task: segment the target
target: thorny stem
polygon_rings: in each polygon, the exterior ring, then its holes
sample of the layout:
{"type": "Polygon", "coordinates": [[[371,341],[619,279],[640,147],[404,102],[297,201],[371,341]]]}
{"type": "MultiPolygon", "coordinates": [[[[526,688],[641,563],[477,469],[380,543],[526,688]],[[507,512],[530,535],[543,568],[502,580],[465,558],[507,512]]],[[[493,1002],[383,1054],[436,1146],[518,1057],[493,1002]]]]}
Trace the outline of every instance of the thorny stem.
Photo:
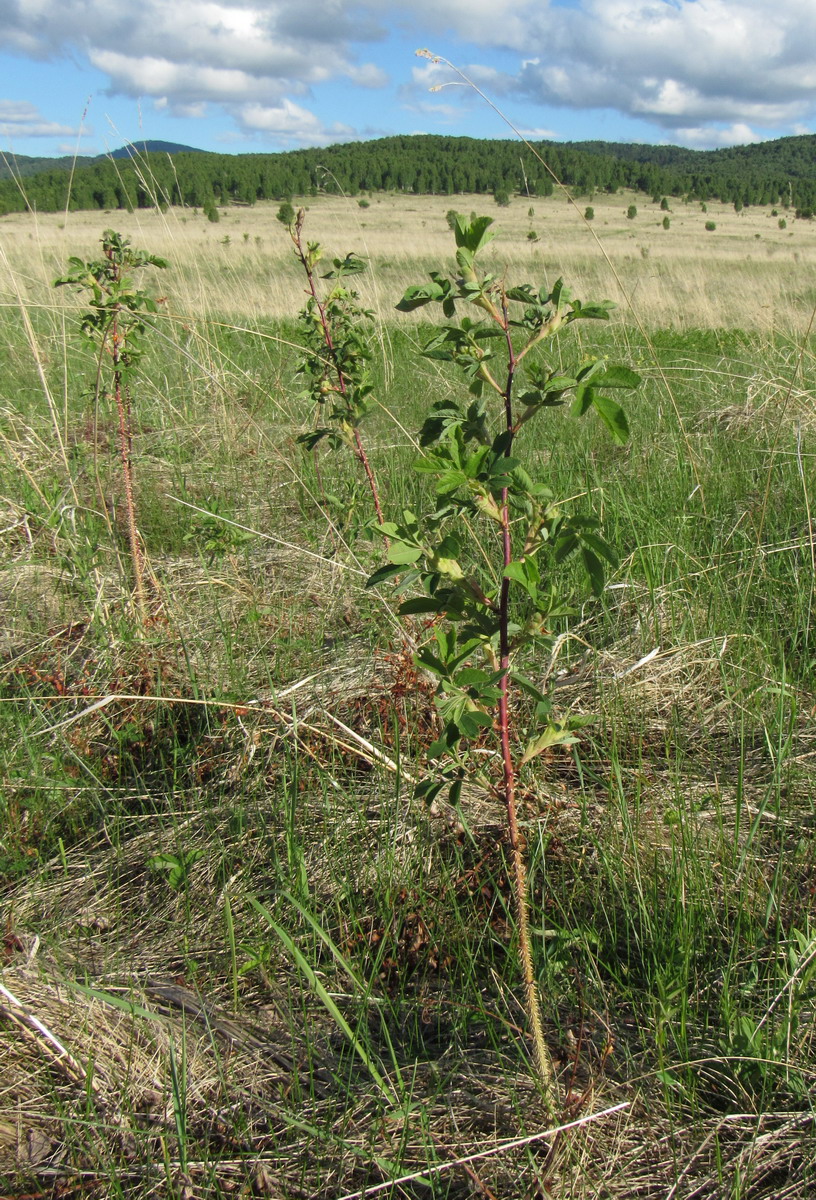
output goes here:
{"type": "MultiPolygon", "coordinates": [[[[530,929],[528,894],[528,876],[525,848],[519,831],[515,771],[510,736],[509,702],[510,682],[509,595],[511,579],[503,575],[499,601],[500,668],[502,672],[498,713],[503,771],[502,791],[507,813],[508,830],[513,864],[514,894],[528,1018],[534,1049],[535,1061],[549,1117],[556,1118],[558,1092],[553,1063],[545,1041],[540,996],[535,974],[530,929]]],[[[511,455],[515,433],[512,399],[515,374],[519,359],[513,347],[506,303],[503,297],[501,326],[505,334],[508,356],[506,387],[503,391],[506,429],[509,435],[504,457],[511,455]]],[[[502,490],[501,522],[504,569],[513,561],[507,488],[502,490]]]]}
{"type": "MultiPolygon", "coordinates": [[[[337,385],[340,395],[347,396],[346,379],[337,355],[324,305],[317,291],[313,269],[303,248],[302,237],[303,210],[300,210],[294,223],[290,228],[290,234],[299,260],[304,269],[310,293],[318,311],[324,340],[332,366],[337,377],[337,385]]],[[[376,513],[378,524],[384,524],[384,517],[375,476],[359,432],[355,425],[353,432],[354,445],[353,451],[364,471],[376,513]]]]}
{"type": "Polygon", "coordinates": [[[379,525],[385,523],[374,473],[367,455],[358,428],[354,428],[355,452],[364,470],[372,497],[379,525]]]}
{"type": "MultiPolygon", "coordinates": [[[[118,313],[114,310],[111,326],[111,330],[114,394],[118,417],[120,447],[129,545],[134,576],[134,586],[137,606],[141,620],[145,621],[147,613],[144,583],[143,557],[136,523],[132,460],[132,425],[129,396],[123,382],[123,365],[122,361],[124,336],[119,330],[118,313]]],[[[113,262],[112,251],[107,254],[113,262]]]]}

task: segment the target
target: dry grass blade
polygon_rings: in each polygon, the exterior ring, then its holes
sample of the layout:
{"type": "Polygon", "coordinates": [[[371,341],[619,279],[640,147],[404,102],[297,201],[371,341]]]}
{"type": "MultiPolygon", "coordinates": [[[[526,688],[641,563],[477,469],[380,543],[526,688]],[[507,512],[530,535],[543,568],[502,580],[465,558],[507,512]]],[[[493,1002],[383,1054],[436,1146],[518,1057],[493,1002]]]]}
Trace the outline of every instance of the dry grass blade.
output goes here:
{"type": "Polygon", "coordinates": [[[338,1200],[360,1200],[397,1186],[424,1178],[435,1176],[498,1156],[520,1148],[526,1147],[543,1140],[553,1140],[570,1131],[589,1125],[628,1108],[631,1102],[625,1101],[601,1111],[537,1133],[503,1142],[479,1152],[457,1158],[452,1161],[443,1163],[420,1173],[407,1174],[375,1186],[339,1197],[338,1200]]]}
{"type": "Polygon", "coordinates": [[[90,1077],[85,1069],[35,1013],[28,1011],[10,990],[0,983],[0,996],[4,997],[10,1007],[0,1004],[0,1014],[19,1026],[27,1036],[33,1038],[35,1042],[39,1039],[45,1040],[43,1048],[48,1057],[75,1082],[98,1090],[98,1084],[90,1077]]]}

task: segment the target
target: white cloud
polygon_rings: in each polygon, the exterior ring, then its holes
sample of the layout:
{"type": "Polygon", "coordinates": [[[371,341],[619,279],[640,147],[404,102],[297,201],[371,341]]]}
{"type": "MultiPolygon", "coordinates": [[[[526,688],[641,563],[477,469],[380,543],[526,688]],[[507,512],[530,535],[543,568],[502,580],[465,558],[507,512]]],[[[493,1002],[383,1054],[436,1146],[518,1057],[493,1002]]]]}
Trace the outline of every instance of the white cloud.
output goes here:
{"type": "Polygon", "coordinates": [[[674,130],[674,138],[678,143],[687,145],[695,149],[713,149],[719,147],[753,144],[762,141],[762,136],[745,123],[736,123],[725,128],[715,129],[709,126],[689,127],[681,127],[674,130]]]}
{"type": "MultiPolygon", "coordinates": [[[[203,105],[219,105],[245,130],[245,112],[272,113],[259,132],[291,139],[288,104],[313,119],[296,121],[305,138],[319,137],[320,121],[308,107],[316,89],[338,79],[363,88],[386,88],[387,75],[371,58],[370,45],[384,40],[391,26],[432,45],[436,36],[447,45],[459,41],[468,76],[490,95],[552,108],[613,109],[654,126],[656,134],[695,138],[706,128],[713,143],[729,129],[776,130],[812,127],[816,114],[816,0],[641,0],[429,0],[182,0],[0,0],[0,48],[44,60],[62,55],[89,61],[106,74],[111,92],[148,98],[179,115],[201,113],[203,105]]],[[[411,104],[428,98],[418,93],[456,78],[442,63],[424,63],[414,71],[412,94],[400,97],[411,104]]],[[[466,88],[445,87],[444,103],[455,106],[473,98],[466,88]]]]}
{"type": "Polygon", "coordinates": [[[458,120],[461,116],[461,108],[455,105],[423,101],[419,100],[414,102],[404,104],[403,107],[408,111],[441,119],[447,121],[458,120]]]}
{"type": "Polygon", "coordinates": [[[33,105],[27,102],[4,100],[0,100],[0,134],[6,142],[19,138],[42,137],[64,137],[77,134],[78,130],[73,127],[49,120],[33,105]]]}
{"type": "Polygon", "coordinates": [[[165,96],[154,101],[154,108],[159,111],[166,109],[172,109],[173,115],[180,117],[191,119],[203,118],[207,111],[207,104],[203,101],[190,102],[186,103],[177,97],[171,104],[165,96]]]}
{"type": "MultiPolygon", "coordinates": [[[[270,113],[255,125],[272,136],[295,137],[288,122],[294,98],[308,97],[312,89],[334,79],[347,79],[360,88],[384,88],[388,75],[374,63],[360,60],[354,48],[384,37],[375,12],[343,0],[169,0],[45,0],[0,0],[0,47],[43,60],[61,55],[82,56],[107,76],[109,92],[137,98],[152,98],[155,104],[178,115],[199,115],[204,104],[219,104],[245,127],[247,114],[270,113]]],[[[319,137],[320,121],[301,107],[307,117],[294,121],[309,141],[319,137]]],[[[339,125],[325,131],[329,137],[348,127],[339,125]]]]}
{"type": "MultiPolygon", "coordinates": [[[[483,28],[482,16],[491,7],[478,1],[470,41],[520,55],[518,69],[494,80],[494,94],[512,94],[541,105],[579,109],[611,108],[666,130],[701,128],[710,124],[714,141],[718,124],[755,125],[766,129],[794,128],[816,113],[816,2],[809,0],[695,0],[583,0],[577,9],[534,0],[505,1],[492,24],[483,28]]],[[[466,9],[460,0],[434,0],[435,21],[467,37],[469,4],[466,9]]],[[[414,74],[416,83],[438,84],[453,76],[443,64],[430,63],[414,74]]]]}
{"type": "Polygon", "coordinates": [[[348,126],[336,124],[327,127],[310,111],[284,98],[280,105],[271,106],[255,103],[244,105],[235,111],[236,120],[245,131],[253,133],[261,132],[274,135],[275,139],[285,144],[324,144],[328,141],[342,141],[353,137],[355,131],[348,126]]]}
{"type": "Polygon", "coordinates": [[[360,66],[350,66],[346,68],[346,74],[351,81],[358,86],[373,89],[385,88],[389,80],[387,73],[372,63],[367,63],[360,66]]]}
{"type": "Polygon", "coordinates": [[[447,92],[451,94],[458,91],[463,98],[470,99],[474,93],[469,82],[484,90],[489,90],[493,93],[502,93],[516,86],[515,77],[490,66],[477,63],[471,63],[454,67],[442,60],[435,58],[414,66],[411,74],[414,85],[433,92],[447,92]]]}
{"type": "MultiPolygon", "coordinates": [[[[421,28],[423,38],[427,39],[429,33],[448,34],[451,30],[464,42],[479,45],[495,45],[518,49],[524,45],[529,35],[530,22],[533,17],[544,18],[550,10],[550,0],[403,0],[402,7],[409,16],[411,30],[421,28]]],[[[371,0],[378,9],[394,11],[395,6],[388,0],[371,0]]]]}

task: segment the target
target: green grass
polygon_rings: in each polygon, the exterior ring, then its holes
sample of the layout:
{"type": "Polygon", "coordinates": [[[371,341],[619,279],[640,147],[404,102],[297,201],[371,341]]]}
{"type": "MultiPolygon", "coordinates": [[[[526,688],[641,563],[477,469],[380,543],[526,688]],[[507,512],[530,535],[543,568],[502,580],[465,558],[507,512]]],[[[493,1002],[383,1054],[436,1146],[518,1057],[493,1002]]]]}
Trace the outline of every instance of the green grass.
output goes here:
{"type": "MultiPolygon", "coordinates": [[[[368,534],[366,497],[352,461],[339,453],[310,458],[294,440],[311,420],[299,399],[295,322],[165,324],[145,358],[134,391],[137,516],[161,605],[147,630],[128,614],[128,561],[110,410],[89,400],[94,365],[59,310],[31,309],[43,377],[17,314],[4,309],[0,323],[0,591],[4,604],[0,717],[0,907],[7,931],[5,984],[77,1060],[56,1060],[40,1030],[21,1035],[0,997],[0,1060],[7,1085],[0,1107],[0,1175],[7,1195],[50,1189],[49,1167],[105,1196],[265,1194],[337,1198],[412,1172],[426,1179],[382,1194],[464,1198],[477,1187],[464,1169],[439,1166],[544,1128],[544,1109],[529,1076],[501,815],[489,795],[466,791],[460,810],[421,811],[409,785],[433,736],[430,698],[413,671],[386,600],[363,586],[382,549],[368,534]],[[158,993],[170,984],[185,991],[187,1007],[158,993]]],[[[579,354],[610,354],[644,374],[625,449],[559,411],[540,423],[537,450],[554,491],[598,512],[622,562],[601,601],[571,578],[577,604],[556,666],[558,705],[597,715],[574,752],[538,759],[523,775],[538,960],[550,1043],[573,1114],[629,1101],[630,1109],[565,1136],[551,1157],[536,1143],[471,1164],[492,1195],[651,1196],[807,1197],[813,1187],[814,789],[813,559],[809,524],[814,446],[812,346],[730,330],[655,331],[650,343],[619,319],[583,328],[579,354]]],[[[411,441],[430,399],[453,392],[452,376],[416,354],[420,327],[387,327],[368,442],[388,513],[422,504],[411,441]]]]}

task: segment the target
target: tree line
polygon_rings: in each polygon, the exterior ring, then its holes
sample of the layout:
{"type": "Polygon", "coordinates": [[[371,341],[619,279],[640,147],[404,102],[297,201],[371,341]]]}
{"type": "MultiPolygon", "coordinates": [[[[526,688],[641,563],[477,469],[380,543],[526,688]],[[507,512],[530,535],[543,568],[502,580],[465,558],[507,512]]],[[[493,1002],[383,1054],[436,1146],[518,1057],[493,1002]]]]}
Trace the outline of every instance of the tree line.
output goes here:
{"type": "Polygon", "coordinates": [[[628,188],[658,198],[665,196],[701,201],[716,200],[741,206],[779,204],[810,216],[816,207],[816,134],[715,151],[693,151],[676,147],[607,143],[535,143],[535,148],[548,167],[518,141],[423,135],[412,135],[269,154],[226,155],[206,152],[152,153],[117,159],[111,157],[78,166],[72,175],[54,167],[19,180],[0,178],[0,212],[133,209],[176,204],[206,210],[230,204],[250,205],[259,200],[281,200],[323,192],[356,195],[375,192],[451,195],[505,193],[531,197],[551,195],[556,177],[580,197],[628,188]]]}

